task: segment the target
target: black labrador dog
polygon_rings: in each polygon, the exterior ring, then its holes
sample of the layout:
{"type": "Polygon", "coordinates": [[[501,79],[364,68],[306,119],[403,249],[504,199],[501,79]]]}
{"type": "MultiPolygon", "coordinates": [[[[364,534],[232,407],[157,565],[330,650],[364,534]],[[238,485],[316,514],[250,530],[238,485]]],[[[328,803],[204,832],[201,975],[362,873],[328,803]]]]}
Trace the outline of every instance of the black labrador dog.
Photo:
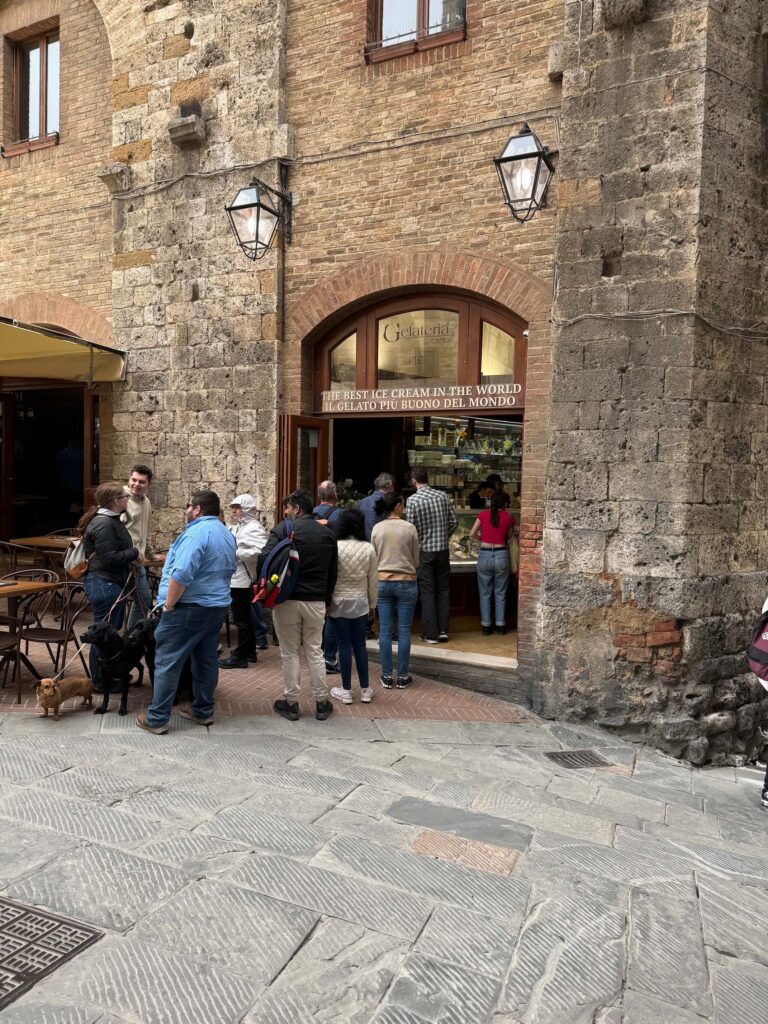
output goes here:
{"type": "Polygon", "coordinates": [[[127,701],[132,671],[136,669],[138,673],[137,686],[142,686],[144,667],[142,660],[146,658],[151,682],[154,674],[154,625],[148,620],[140,620],[126,636],[122,636],[113,625],[105,621],[94,623],[81,635],[81,642],[95,646],[98,652],[103,699],[100,705],[94,711],[95,715],[107,712],[110,696],[113,691],[119,692],[121,696],[118,714],[122,716],[127,714],[127,701]]]}

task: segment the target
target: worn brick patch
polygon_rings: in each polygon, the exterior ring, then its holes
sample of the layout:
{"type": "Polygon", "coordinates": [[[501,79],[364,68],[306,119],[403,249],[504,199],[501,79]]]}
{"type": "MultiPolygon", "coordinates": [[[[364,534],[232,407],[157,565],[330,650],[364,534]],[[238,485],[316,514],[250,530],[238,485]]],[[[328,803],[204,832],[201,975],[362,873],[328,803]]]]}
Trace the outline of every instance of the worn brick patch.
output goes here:
{"type": "Polygon", "coordinates": [[[414,841],[411,848],[416,852],[429,856],[450,861],[474,868],[501,875],[510,875],[518,858],[516,851],[432,830],[424,830],[414,841]]]}

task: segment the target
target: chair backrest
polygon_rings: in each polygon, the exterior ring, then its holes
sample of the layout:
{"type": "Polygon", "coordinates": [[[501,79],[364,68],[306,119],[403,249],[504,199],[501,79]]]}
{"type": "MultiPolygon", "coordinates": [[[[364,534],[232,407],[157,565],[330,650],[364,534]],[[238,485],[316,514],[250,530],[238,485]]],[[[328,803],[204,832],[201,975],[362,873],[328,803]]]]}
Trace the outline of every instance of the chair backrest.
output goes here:
{"type": "Polygon", "coordinates": [[[0,541],[0,574],[9,574],[18,570],[20,564],[26,564],[33,566],[37,563],[38,552],[34,549],[4,541],[0,541]]]}
{"type": "Polygon", "coordinates": [[[81,583],[63,582],[55,593],[62,598],[63,606],[59,616],[62,630],[70,632],[79,616],[90,607],[84,587],[81,583]]]}
{"type": "Polygon", "coordinates": [[[21,623],[22,631],[29,627],[35,628],[43,624],[44,619],[49,612],[56,593],[53,589],[49,591],[42,591],[25,596],[19,602],[17,615],[21,623]]]}
{"type": "Polygon", "coordinates": [[[50,531],[44,536],[51,537],[72,537],[76,536],[74,528],[70,527],[70,528],[59,529],[59,530],[50,531]]]}
{"type": "Polygon", "coordinates": [[[55,583],[59,582],[60,578],[58,574],[52,570],[48,569],[34,568],[29,568],[21,570],[12,571],[0,576],[0,579],[9,580],[47,582],[55,583]]]}

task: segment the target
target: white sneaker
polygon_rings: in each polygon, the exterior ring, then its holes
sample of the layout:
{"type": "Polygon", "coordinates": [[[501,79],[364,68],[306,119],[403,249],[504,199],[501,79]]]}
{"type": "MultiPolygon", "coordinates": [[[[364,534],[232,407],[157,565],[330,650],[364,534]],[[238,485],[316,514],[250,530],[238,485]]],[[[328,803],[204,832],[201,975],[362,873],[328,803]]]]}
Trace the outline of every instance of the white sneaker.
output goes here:
{"type": "Polygon", "coordinates": [[[370,703],[373,698],[373,689],[370,685],[365,688],[361,688],[361,703],[370,703]]]}
{"type": "Polygon", "coordinates": [[[334,698],[345,704],[352,704],[353,702],[351,691],[347,690],[342,687],[334,687],[330,689],[330,695],[334,698]]]}

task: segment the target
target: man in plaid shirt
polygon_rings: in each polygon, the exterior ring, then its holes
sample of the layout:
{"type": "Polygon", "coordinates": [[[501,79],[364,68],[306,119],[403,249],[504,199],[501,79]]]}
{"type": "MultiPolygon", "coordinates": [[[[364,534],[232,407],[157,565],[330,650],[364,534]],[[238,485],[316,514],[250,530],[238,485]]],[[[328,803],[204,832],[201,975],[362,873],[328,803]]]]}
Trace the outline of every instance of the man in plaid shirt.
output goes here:
{"type": "Polygon", "coordinates": [[[429,486],[427,471],[421,467],[414,467],[411,471],[411,481],[417,492],[408,499],[406,507],[406,519],[417,528],[421,554],[417,577],[421,601],[422,627],[422,639],[431,644],[449,641],[448,631],[450,603],[449,588],[450,567],[449,548],[449,538],[458,525],[455,513],[446,494],[429,486]]]}

